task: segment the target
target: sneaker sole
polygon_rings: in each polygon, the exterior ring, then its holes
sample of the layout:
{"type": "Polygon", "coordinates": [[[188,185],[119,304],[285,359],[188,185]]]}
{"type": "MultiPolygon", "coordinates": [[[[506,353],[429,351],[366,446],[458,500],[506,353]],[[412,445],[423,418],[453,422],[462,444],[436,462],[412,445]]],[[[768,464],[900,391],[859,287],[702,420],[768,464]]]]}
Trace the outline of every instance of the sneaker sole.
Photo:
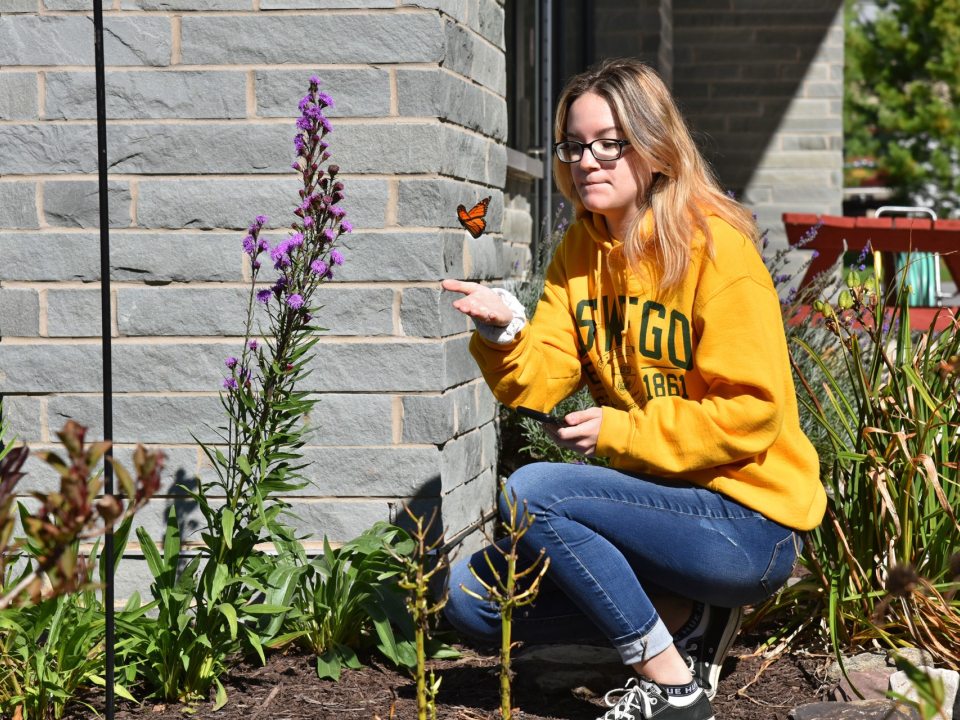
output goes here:
{"type": "MultiPolygon", "coordinates": [[[[739,630],[743,618],[744,612],[742,607],[734,607],[718,644],[716,657],[725,659],[739,630]]],[[[707,679],[708,687],[703,689],[710,701],[715,697],[723,662],[713,665],[707,679]]]]}

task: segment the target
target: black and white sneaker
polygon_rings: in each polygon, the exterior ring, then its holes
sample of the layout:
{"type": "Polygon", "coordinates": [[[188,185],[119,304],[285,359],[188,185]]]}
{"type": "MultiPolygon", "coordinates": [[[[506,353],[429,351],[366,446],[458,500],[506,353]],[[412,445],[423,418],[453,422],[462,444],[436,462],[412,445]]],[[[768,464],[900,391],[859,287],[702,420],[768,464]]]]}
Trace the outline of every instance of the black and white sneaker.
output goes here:
{"type": "Polygon", "coordinates": [[[596,720],[698,720],[714,720],[714,714],[709,700],[703,690],[698,687],[694,692],[684,696],[671,696],[663,686],[643,678],[637,679],[632,678],[627,681],[626,686],[609,692],[606,697],[607,703],[613,707],[596,720]],[[611,695],[619,695],[616,701],[609,700],[611,695]]]}
{"type": "Polygon", "coordinates": [[[682,655],[686,656],[691,672],[710,700],[716,695],[719,678],[723,663],[735,639],[743,618],[743,611],[742,607],[728,608],[706,604],[702,605],[702,617],[696,628],[688,635],[676,641],[677,646],[682,655]]]}

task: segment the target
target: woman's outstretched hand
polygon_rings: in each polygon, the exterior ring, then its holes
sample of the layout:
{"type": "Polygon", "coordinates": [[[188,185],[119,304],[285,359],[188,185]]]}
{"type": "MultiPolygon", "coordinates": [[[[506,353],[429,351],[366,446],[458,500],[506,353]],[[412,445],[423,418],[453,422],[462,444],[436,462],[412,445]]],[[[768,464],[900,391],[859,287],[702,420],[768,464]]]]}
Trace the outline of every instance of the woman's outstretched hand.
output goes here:
{"type": "Polygon", "coordinates": [[[559,445],[590,457],[595,454],[602,418],[602,410],[599,406],[570,413],[564,417],[565,425],[555,427],[551,426],[544,426],[546,430],[559,445]]]}
{"type": "Polygon", "coordinates": [[[488,325],[503,327],[509,325],[513,318],[513,314],[500,297],[491,289],[478,283],[461,281],[452,279],[442,280],[442,287],[446,290],[463,294],[465,296],[453,301],[453,307],[472,318],[488,325]]]}

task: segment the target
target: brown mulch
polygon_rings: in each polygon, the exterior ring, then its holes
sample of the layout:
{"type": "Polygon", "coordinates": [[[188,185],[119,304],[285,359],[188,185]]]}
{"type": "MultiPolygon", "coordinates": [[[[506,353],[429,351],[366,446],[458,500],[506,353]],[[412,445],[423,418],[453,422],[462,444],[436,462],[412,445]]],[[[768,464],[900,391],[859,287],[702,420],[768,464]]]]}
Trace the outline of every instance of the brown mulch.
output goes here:
{"type": "MultiPolygon", "coordinates": [[[[189,717],[228,720],[413,720],[417,718],[414,682],[407,676],[369,657],[361,670],[345,671],[338,683],[317,678],[311,656],[295,651],[270,656],[266,667],[239,665],[226,680],[229,697],[227,705],[215,713],[210,702],[187,707],[146,702],[138,707],[121,701],[114,716],[119,720],[182,720],[189,717]]],[[[718,720],[786,720],[790,710],[798,705],[823,699],[828,689],[821,681],[826,658],[787,653],[765,668],[764,660],[752,654],[758,638],[742,638],[729,655],[713,706],[718,720]]],[[[438,720],[496,720],[499,716],[498,662],[495,652],[461,647],[462,658],[433,662],[432,666],[442,682],[437,702],[438,720]]],[[[549,697],[519,677],[514,685],[514,716],[519,720],[594,720],[605,711],[601,693],[578,687],[549,697]]],[[[91,717],[88,711],[72,718],[91,717]]]]}

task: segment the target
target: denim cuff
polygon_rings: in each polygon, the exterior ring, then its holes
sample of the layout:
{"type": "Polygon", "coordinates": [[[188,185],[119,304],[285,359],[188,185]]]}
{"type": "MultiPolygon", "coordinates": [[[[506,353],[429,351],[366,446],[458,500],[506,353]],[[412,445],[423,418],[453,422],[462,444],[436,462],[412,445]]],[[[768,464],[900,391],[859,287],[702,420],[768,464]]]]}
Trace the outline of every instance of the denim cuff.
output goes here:
{"type": "Polygon", "coordinates": [[[620,654],[624,665],[630,665],[647,661],[664,651],[673,643],[673,637],[662,620],[658,618],[651,630],[644,636],[622,645],[617,645],[616,649],[620,654]]]}

